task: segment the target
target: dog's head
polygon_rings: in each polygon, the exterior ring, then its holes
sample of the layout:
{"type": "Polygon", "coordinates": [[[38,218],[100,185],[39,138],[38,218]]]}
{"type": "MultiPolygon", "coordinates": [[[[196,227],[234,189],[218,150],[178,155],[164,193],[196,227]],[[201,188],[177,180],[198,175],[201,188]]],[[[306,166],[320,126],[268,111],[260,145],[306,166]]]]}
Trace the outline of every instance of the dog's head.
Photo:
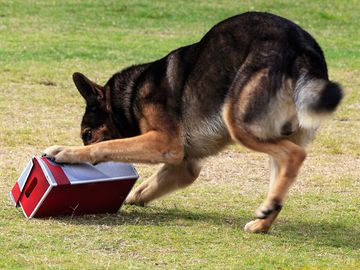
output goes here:
{"type": "Polygon", "coordinates": [[[112,112],[110,97],[110,86],[101,86],[93,82],[81,73],[73,73],[73,80],[80,93],[86,101],[86,108],[81,125],[81,137],[85,145],[91,144],[106,140],[118,138],[119,136],[118,132],[111,119],[111,110],[112,112]]]}

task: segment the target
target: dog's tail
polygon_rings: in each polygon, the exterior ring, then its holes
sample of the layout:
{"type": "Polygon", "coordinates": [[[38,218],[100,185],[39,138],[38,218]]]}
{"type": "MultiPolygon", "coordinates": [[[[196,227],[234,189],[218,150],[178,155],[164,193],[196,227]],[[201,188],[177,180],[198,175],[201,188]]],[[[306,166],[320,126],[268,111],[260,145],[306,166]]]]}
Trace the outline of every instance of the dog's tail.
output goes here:
{"type": "Polygon", "coordinates": [[[299,125],[304,128],[317,128],[325,117],[326,118],[333,112],[334,112],[342,99],[343,95],[343,91],[338,83],[323,79],[315,78],[310,75],[301,75],[297,81],[295,87],[294,96],[298,120],[299,120],[299,125]]]}

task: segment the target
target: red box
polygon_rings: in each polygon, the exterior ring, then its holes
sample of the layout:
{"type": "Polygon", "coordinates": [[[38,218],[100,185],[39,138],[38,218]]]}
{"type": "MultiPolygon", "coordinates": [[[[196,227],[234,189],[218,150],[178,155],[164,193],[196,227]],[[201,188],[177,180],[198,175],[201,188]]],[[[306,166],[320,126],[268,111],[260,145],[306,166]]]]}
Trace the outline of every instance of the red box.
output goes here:
{"type": "Polygon", "coordinates": [[[93,165],[87,163],[79,164],[59,164],[52,162],[44,157],[33,157],[26,167],[15,185],[11,191],[10,196],[16,206],[21,207],[24,213],[27,218],[66,215],[73,215],[103,213],[112,213],[117,212],[138,178],[138,175],[134,167],[130,164],[117,162],[106,162],[93,165]]]}

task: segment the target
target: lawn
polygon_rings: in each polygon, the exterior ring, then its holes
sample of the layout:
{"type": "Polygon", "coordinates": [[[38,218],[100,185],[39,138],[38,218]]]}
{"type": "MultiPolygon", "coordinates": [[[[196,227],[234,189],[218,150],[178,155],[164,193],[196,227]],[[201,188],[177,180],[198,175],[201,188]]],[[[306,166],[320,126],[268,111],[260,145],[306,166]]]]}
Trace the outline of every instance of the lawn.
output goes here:
{"type": "MultiPolygon", "coordinates": [[[[348,1],[259,1],[179,1],[79,1],[14,1],[0,0],[0,269],[242,269],[360,269],[360,263],[360,6],[358,0],[348,1]],[[200,177],[192,186],[155,202],[144,208],[125,205],[118,214],[26,220],[20,211],[12,206],[7,194],[32,155],[37,155],[48,146],[55,144],[80,145],[79,132],[84,103],[72,83],[71,74],[76,71],[82,72],[99,83],[105,83],[111,74],[129,65],[155,60],[175,48],[198,41],[211,26],[224,18],[249,10],[269,11],[291,19],[306,29],[318,40],[326,55],[331,79],[338,81],[343,85],[346,95],[341,107],[331,120],[322,127],[316,140],[308,149],[308,158],[288,197],[287,204],[268,235],[245,233],[242,228],[253,216],[254,211],[266,194],[269,174],[267,157],[238,146],[231,146],[220,154],[207,160],[200,177]]],[[[136,165],[142,181],[156,170],[157,166],[136,165]]]]}

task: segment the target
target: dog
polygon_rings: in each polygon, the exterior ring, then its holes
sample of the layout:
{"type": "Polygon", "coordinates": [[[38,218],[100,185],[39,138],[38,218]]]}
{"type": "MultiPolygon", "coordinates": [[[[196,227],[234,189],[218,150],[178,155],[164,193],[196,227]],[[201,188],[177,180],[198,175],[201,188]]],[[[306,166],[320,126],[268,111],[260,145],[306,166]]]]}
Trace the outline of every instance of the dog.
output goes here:
{"type": "Polygon", "coordinates": [[[164,57],[154,62],[132,66],[114,74],[104,86],[96,84],[80,73],[73,73],[73,81],[86,102],[86,108],[81,125],[81,137],[85,146],[72,147],[53,146],[46,149],[43,154],[59,163],[101,162],[108,161],[151,163],[164,163],[160,170],[136,188],[126,199],[127,204],[143,205],[174,190],[188,186],[198,177],[201,169],[200,161],[209,156],[216,154],[233,141],[253,150],[268,154],[271,162],[271,173],[269,190],[265,200],[256,211],[256,218],[245,225],[246,232],[267,232],[283,207],[285,195],[293,182],[306,156],[305,147],[313,139],[320,124],[335,111],[344,95],[340,85],[329,80],[326,62],[321,48],[311,35],[289,20],[272,14],[257,12],[248,12],[227,19],[215,25],[199,42],[176,49],[164,57]]]}

